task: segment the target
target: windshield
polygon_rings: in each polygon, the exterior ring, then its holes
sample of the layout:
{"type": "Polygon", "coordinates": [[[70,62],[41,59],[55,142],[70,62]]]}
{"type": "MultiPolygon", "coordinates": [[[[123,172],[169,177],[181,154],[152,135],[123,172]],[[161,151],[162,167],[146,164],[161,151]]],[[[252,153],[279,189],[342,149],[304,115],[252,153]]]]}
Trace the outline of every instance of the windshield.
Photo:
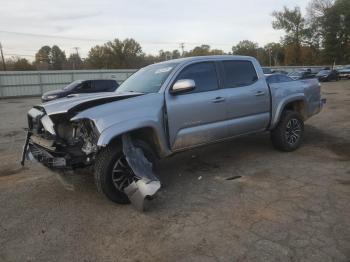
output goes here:
{"type": "Polygon", "coordinates": [[[173,70],[178,63],[163,63],[161,64],[157,64],[148,66],[141,69],[132,75],[122,83],[116,91],[117,93],[130,92],[150,93],[154,93],[158,92],[160,88],[169,75],[173,70]]]}
{"type": "Polygon", "coordinates": [[[293,72],[288,75],[290,76],[300,76],[303,74],[300,72],[293,72]]]}
{"type": "Polygon", "coordinates": [[[326,74],[330,73],[330,70],[322,70],[317,74],[319,75],[326,74]]]}
{"type": "Polygon", "coordinates": [[[81,80],[77,80],[71,83],[62,89],[65,90],[70,90],[74,89],[77,85],[81,84],[82,82],[81,80]]]}

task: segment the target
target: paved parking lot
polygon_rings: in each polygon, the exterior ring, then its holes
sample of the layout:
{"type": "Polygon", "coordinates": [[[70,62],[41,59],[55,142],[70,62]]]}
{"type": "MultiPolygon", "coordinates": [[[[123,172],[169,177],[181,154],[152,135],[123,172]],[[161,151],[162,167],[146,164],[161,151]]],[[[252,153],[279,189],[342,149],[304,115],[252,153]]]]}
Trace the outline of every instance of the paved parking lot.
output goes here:
{"type": "Polygon", "coordinates": [[[323,84],[323,94],[328,100],[323,112],[306,122],[304,144],[297,152],[282,153],[272,149],[268,134],[255,135],[190,151],[162,161],[159,175],[164,186],[147,213],[136,212],[130,205],[124,206],[114,204],[96,192],[91,173],[85,170],[62,177],[37,165],[28,165],[22,169],[19,164],[20,153],[24,134],[22,129],[26,124],[26,111],[40,100],[35,98],[0,100],[0,261],[317,261],[350,261],[350,80],[323,84]],[[233,176],[242,176],[238,179],[226,180],[233,176]]]}

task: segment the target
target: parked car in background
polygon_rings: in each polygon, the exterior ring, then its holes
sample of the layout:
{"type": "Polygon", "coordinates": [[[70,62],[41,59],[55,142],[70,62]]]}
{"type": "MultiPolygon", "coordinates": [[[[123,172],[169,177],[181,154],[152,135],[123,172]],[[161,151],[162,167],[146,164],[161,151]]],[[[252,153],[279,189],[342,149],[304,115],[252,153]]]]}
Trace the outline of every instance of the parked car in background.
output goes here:
{"type": "Polygon", "coordinates": [[[277,83],[289,82],[294,81],[292,78],[283,74],[279,74],[275,73],[277,74],[273,74],[266,76],[266,81],[268,84],[277,83]]]}
{"type": "Polygon", "coordinates": [[[288,75],[288,72],[284,70],[276,69],[278,70],[273,70],[274,75],[275,74],[279,74],[288,75]]]}
{"type": "Polygon", "coordinates": [[[117,81],[112,79],[95,79],[93,80],[77,80],[71,83],[62,89],[60,90],[48,91],[42,95],[42,102],[46,102],[60,98],[65,97],[72,94],[89,93],[106,92],[113,92],[117,89],[119,85],[117,81]]]}
{"type": "Polygon", "coordinates": [[[295,71],[288,74],[288,76],[292,78],[294,80],[308,79],[315,78],[315,73],[312,73],[310,69],[310,71],[308,70],[298,70],[300,71],[295,71]]]}
{"type": "Polygon", "coordinates": [[[331,81],[333,80],[338,81],[339,79],[339,74],[337,70],[321,70],[320,72],[316,74],[316,76],[319,80],[320,81],[331,81]]]}
{"type": "Polygon", "coordinates": [[[350,65],[347,65],[338,70],[339,74],[340,79],[341,78],[345,78],[350,79],[350,65]]]}
{"type": "Polygon", "coordinates": [[[265,75],[269,74],[273,74],[274,73],[271,68],[263,67],[262,68],[263,72],[265,75]]]}

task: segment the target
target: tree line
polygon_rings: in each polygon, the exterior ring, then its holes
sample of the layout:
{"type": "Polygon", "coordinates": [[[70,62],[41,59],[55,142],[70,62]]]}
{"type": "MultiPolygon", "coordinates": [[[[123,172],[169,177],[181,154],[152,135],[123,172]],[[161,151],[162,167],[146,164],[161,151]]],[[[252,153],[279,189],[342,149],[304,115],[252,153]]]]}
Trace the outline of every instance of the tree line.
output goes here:
{"type": "Polygon", "coordinates": [[[92,47],[85,59],[81,58],[78,52],[71,54],[67,57],[64,51],[57,46],[42,46],[35,55],[35,60],[31,63],[27,59],[19,57],[12,57],[6,60],[7,70],[51,70],[74,69],[118,69],[139,68],[149,64],[182,57],[208,55],[220,55],[224,54],[245,55],[256,57],[262,65],[268,66],[293,65],[319,65],[342,64],[350,63],[350,0],[313,0],[310,1],[304,17],[299,7],[289,9],[285,7],[281,10],[272,12],[272,27],[276,30],[283,30],[285,34],[278,43],[272,42],[262,46],[250,40],[244,40],[233,46],[229,53],[219,49],[213,49],[208,45],[197,46],[188,51],[170,50],[160,50],[157,55],[148,55],[143,52],[140,44],[132,38],[122,40],[115,39],[104,44],[92,47]]]}

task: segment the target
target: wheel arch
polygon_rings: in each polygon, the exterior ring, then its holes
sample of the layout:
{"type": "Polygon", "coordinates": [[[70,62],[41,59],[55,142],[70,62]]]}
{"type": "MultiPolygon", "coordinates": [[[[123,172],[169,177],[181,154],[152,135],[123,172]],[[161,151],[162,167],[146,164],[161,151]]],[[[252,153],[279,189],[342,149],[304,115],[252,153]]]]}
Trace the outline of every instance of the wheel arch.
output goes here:
{"type": "Polygon", "coordinates": [[[164,156],[170,154],[170,152],[167,148],[164,139],[158,130],[154,126],[150,125],[142,125],[144,126],[131,127],[127,129],[121,129],[117,127],[112,127],[108,129],[101,133],[100,137],[99,137],[97,145],[101,147],[104,147],[112,143],[121,142],[121,136],[126,133],[130,134],[133,138],[141,140],[147,143],[154,151],[159,158],[164,156]]]}
{"type": "Polygon", "coordinates": [[[308,118],[307,113],[307,102],[305,97],[302,93],[302,95],[298,95],[291,97],[287,98],[279,103],[280,104],[276,107],[274,117],[273,117],[270,129],[272,129],[276,126],[280,119],[283,111],[288,110],[298,112],[301,116],[304,121],[308,118]]]}

